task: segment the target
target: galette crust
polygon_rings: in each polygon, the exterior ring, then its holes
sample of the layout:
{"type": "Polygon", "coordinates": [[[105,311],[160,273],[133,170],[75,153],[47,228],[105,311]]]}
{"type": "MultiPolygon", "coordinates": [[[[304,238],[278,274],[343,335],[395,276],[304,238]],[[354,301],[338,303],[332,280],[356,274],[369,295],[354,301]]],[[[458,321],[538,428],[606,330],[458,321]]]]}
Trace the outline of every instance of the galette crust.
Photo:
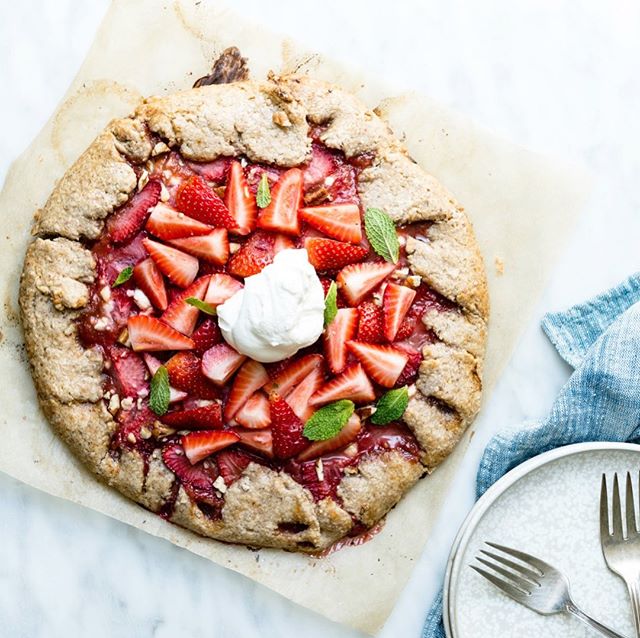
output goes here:
{"type": "Polygon", "coordinates": [[[225,493],[221,520],[210,520],[180,486],[170,520],[205,536],[229,542],[317,553],[348,533],[355,517],[369,526],[382,518],[426,471],[432,471],[452,450],[480,407],[482,366],[488,314],[488,298],[483,264],[467,216],[451,194],[412,160],[384,121],[354,96],[333,85],[298,76],[271,77],[265,82],[247,81],[207,86],[145,100],[130,117],[112,121],[60,180],[43,208],[36,213],[33,232],[36,237],[26,253],[20,288],[20,305],[26,345],[40,402],[49,421],[75,454],[103,481],[154,512],[159,511],[171,496],[175,479],[156,450],[146,465],[138,452],[125,450],[117,458],[108,451],[116,426],[102,399],[103,363],[100,353],[80,347],[74,321],[88,301],[88,292],[95,275],[95,264],[84,244],[99,237],[107,217],[133,193],[137,185],[132,163],[146,162],[159,140],[189,160],[208,161],[218,157],[244,155],[252,161],[287,166],[303,163],[310,155],[309,125],[320,126],[323,144],[342,151],[349,157],[367,153],[374,162],[360,174],[359,189],[363,205],[384,208],[399,225],[419,221],[431,222],[427,240],[408,239],[407,252],[411,269],[439,293],[456,304],[458,309],[425,313],[423,320],[438,340],[425,346],[419,378],[404,419],[422,447],[421,462],[411,461],[397,450],[366,458],[347,472],[338,488],[338,502],[328,498],[315,503],[310,492],[286,474],[252,463],[225,493]]]}

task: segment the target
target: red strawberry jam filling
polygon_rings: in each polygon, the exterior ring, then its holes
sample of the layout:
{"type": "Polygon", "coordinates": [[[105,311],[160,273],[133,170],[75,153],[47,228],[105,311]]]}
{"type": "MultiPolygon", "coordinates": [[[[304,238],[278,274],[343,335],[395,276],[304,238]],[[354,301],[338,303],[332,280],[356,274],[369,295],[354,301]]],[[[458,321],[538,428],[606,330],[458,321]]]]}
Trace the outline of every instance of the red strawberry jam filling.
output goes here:
{"type": "MultiPolygon", "coordinates": [[[[223,494],[252,462],[288,473],[317,499],[338,498],[339,482],[361,462],[394,449],[415,463],[419,456],[418,443],[399,415],[375,424],[376,403],[390,390],[412,385],[417,378],[422,346],[436,337],[420,321],[426,309],[447,310],[456,308],[410,272],[404,249],[407,235],[428,241],[429,225],[419,224],[398,228],[399,259],[386,261],[368,241],[357,187],[358,173],[374,159],[368,155],[350,160],[314,140],[310,162],[289,170],[225,157],[204,164],[184,160],[175,152],[165,153],[134,169],[139,177],[138,191],[109,218],[102,236],[91,246],[98,271],[88,307],[79,320],[79,335],[85,347],[99,349],[104,357],[104,402],[118,424],[112,443],[113,455],[127,448],[137,449],[146,459],[158,448],[165,464],[176,476],[173,501],[180,485],[209,517],[219,518],[224,503],[223,494]],[[221,336],[214,310],[243,287],[245,278],[260,272],[282,249],[306,248],[311,265],[316,269],[328,298],[337,285],[334,313],[318,342],[283,361],[265,365],[236,352],[221,336]],[[351,410],[335,433],[308,438],[306,427],[316,412],[339,402],[350,404],[351,410]]],[[[171,516],[171,498],[160,514],[171,516]]]]}

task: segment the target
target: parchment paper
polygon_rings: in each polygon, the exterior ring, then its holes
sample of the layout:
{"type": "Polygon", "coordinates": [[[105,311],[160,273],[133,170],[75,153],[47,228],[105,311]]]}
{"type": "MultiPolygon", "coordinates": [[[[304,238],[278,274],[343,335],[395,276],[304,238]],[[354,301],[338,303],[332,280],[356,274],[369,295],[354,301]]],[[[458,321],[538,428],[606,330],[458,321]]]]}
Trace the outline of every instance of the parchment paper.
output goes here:
{"type": "Polygon", "coordinates": [[[469,212],[486,261],[492,302],[489,349],[485,377],[487,392],[491,389],[543,287],[583,200],[585,181],[546,160],[494,138],[462,118],[417,95],[390,96],[383,83],[305,51],[302,47],[252,24],[211,2],[159,2],[155,0],[115,0],[79,73],[62,104],[32,144],[12,166],[0,197],[1,224],[0,253],[1,291],[4,307],[0,323],[1,417],[0,470],[32,486],[86,506],[144,530],[245,575],[330,618],[373,633],[385,622],[428,538],[433,521],[467,445],[468,435],[451,458],[431,476],[420,482],[389,516],[383,532],[361,547],[347,549],[320,560],[273,550],[252,551],[202,538],[163,521],[100,484],[80,466],[52,432],[38,408],[17,322],[17,287],[33,212],[44,203],[55,181],[111,118],[128,114],[142,95],[157,94],[191,86],[195,78],[208,72],[213,59],[225,46],[237,45],[250,60],[253,77],[264,77],[269,69],[280,71],[300,70],[337,83],[357,93],[372,107],[382,102],[381,111],[398,135],[404,136],[412,157],[453,191],[469,212]],[[493,262],[497,258],[504,262],[504,274],[500,275],[493,262]]]}

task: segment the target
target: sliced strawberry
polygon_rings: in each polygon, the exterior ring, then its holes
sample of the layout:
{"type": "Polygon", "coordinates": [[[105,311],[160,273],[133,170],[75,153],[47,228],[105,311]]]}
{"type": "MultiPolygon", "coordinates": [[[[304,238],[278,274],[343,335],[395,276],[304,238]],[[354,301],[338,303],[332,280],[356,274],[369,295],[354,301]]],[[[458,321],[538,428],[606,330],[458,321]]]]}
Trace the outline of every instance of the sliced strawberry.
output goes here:
{"type": "Polygon", "coordinates": [[[138,398],[147,395],[149,391],[149,375],[144,362],[141,357],[128,348],[117,346],[113,346],[108,349],[108,354],[112,364],[112,371],[118,387],[119,393],[125,396],[138,398]]]}
{"type": "Polygon", "coordinates": [[[129,337],[134,351],[144,351],[187,350],[193,349],[194,345],[193,341],[189,338],[161,321],[153,317],[145,315],[131,316],[128,320],[128,327],[129,337]]]}
{"type": "Polygon", "coordinates": [[[304,426],[303,422],[299,419],[284,399],[280,398],[276,393],[270,396],[271,429],[273,441],[273,450],[276,457],[283,459],[290,458],[298,454],[309,445],[309,441],[302,434],[304,426]]]}
{"type": "Polygon", "coordinates": [[[274,238],[274,245],[273,250],[274,256],[283,250],[288,249],[295,248],[295,243],[291,238],[286,235],[280,234],[276,234],[274,238]]]}
{"type": "Polygon", "coordinates": [[[166,204],[162,203],[158,203],[153,209],[145,227],[148,232],[163,240],[168,240],[196,236],[201,235],[205,235],[211,232],[212,227],[175,210],[166,204]]]}
{"type": "Polygon", "coordinates": [[[401,325],[416,295],[416,291],[411,288],[393,283],[389,283],[385,289],[383,297],[384,327],[385,338],[389,341],[394,341],[401,325]]]}
{"type": "Polygon", "coordinates": [[[368,402],[375,399],[375,393],[373,387],[361,365],[355,364],[346,369],[343,373],[330,381],[326,384],[312,396],[309,402],[310,406],[317,406],[342,399],[349,399],[356,402],[368,402]]]}
{"type": "Polygon", "coordinates": [[[311,492],[316,502],[328,497],[336,497],[338,487],[344,476],[344,469],[354,462],[348,455],[336,453],[322,458],[322,470],[321,474],[316,460],[301,462],[294,460],[288,462],[286,468],[293,478],[311,492]]]}
{"type": "Polygon", "coordinates": [[[324,334],[324,350],[330,370],[335,374],[341,373],[344,369],[346,365],[347,357],[346,342],[353,339],[355,335],[358,319],[358,311],[353,308],[343,308],[338,310],[335,318],[326,328],[324,334]]]}
{"type": "Polygon", "coordinates": [[[306,238],[304,245],[308,253],[310,263],[319,271],[336,270],[345,266],[361,261],[368,253],[368,249],[364,247],[348,243],[322,238],[306,238]]]}
{"type": "Polygon", "coordinates": [[[107,232],[113,242],[118,243],[128,242],[143,229],[149,215],[149,211],[159,202],[161,191],[161,182],[152,178],[141,191],[137,193],[124,205],[110,216],[107,223],[107,232]]]}
{"type": "Polygon", "coordinates": [[[307,461],[344,447],[356,439],[362,428],[361,419],[355,414],[352,415],[339,433],[330,439],[314,442],[298,456],[298,461],[307,461]]]}
{"type": "Polygon", "coordinates": [[[206,262],[218,265],[223,265],[227,262],[229,255],[229,250],[228,231],[222,227],[211,231],[207,234],[202,234],[199,236],[178,238],[171,241],[171,245],[206,262]]]}
{"type": "Polygon", "coordinates": [[[294,359],[280,370],[265,387],[265,391],[269,394],[273,392],[277,392],[279,396],[285,398],[294,386],[301,382],[311,371],[321,366],[323,359],[321,355],[317,354],[310,354],[297,359],[294,359]]]}
{"type": "Polygon", "coordinates": [[[385,387],[393,387],[403,370],[408,360],[408,355],[404,352],[391,346],[366,344],[354,341],[351,341],[346,344],[349,349],[359,360],[369,376],[376,382],[385,387]]]}
{"type": "Polygon", "coordinates": [[[216,454],[216,460],[220,474],[228,487],[240,478],[245,469],[252,463],[264,464],[263,460],[243,450],[236,448],[228,448],[216,454]]]}
{"type": "Polygon", "coordinates": [[[148,258],[135,265],[133,272],[133,278],[136,284],[145,294],[154,306],[156,308],[160,310],[166,310],[168,302],[166,289],[163,278],[155,263],[152,258],[148,258]]]}
{"type": "Polygon", "coordinates": [[[207,318],[202,323],[193,333],[191,337],[195,344],[194,351],[201,356],[210,348],[214,345],[220,342],[222,338],[219,327],[214,318],[207,318]]]}
{"type": "Polygon", "coordinates": [[[382,308],[371,302],[363,302],[358,308],[359,317],[357,335],[357,340],[361,342],[370,343],[380,343],[384,342],[384,318],[382,308]]]}
{"type": "Polygon", "coordinates": [[[232,431],[211,430],[191,432],[181,438],[181,443],[187,457],[192,464],[195,464],[214,453],[239,441],[240,437],[232,431]]]}
{"type": "Polygon", "coordinates": [[[224,385],[247,357],[239,353],[225,343],[219,343],[208,350],[204,353],[202,361],[202,371],[204,375],[216,385],[224,385]]]}
{"type": "Polygon", "coordinates": [[[235,419],[239,424],[247,428],[254,429],[260,429],[268,426],[271,422],[269,403],[267,397],[261,392],[257,392],[249,398],[241,409],[236,414],[235,419]]]}
{"type": "Polygon", "coordinates": [[[197,220],[215,227],[230,228],[235,227],[235,221],[222,200],[201,176],[192,176],[179,187],[176,198],[176,207],[183,213],[197,220]]]}
{"type": "Polygon", "coordinates": [[[299,212],[301,219],[313,227],[327,235],[341,241],[359,244],[362,240],[362,234],[360,210],[357,204],[348,203],[301,208],[299,212]]]}
{"type": "Polygon", "coordinates": [[[255,451],[269,458],[273,458],[274,454],[273,449],[273,439],[271,430],[267,429],[257,430],[245,430],[237,428],[232,431],[240,437],[240,443],[253,451],[255,451]]]}
{"type": "Polygon", "coordinates": [[[297,385],[286,398],[287,402],[297,416],[305,423],[313,413],[314,409],[309,405],[309,401],[312,395],[319,390],[324,382],[324,376],[320,367],[316,368],[297,385]]]}
{"type": "Polygon", "coordinates": [[[187,167],[202,177],[209,182],[214,182],[219,183],[223,182],[228,173],[232,160],[226,157],[221,157],[210,162],[198,162],[192,161],[186,162],[187,167]]]}
{"type": "Polygon", "coordinates": [[[289,234],[298,235],[300,231],[298,215],[298,210],[302,202],[303,173],[299,168],[292,168],[283,174],[273,189],[271,203],[261,211],[258,220],[258,227],[265,229],[289,234]]]}
{"type": "Polygon", "coordinates": [[[253,360],[249,360],[243,364],[235,378],[225,407],[224,414],[226,420],[231,421],[238,411],[254,393],[261,388],[270,380],[266,370],[263,365],[253,360]]]}
{"type": "Polygon", "coordinates": [[[417,377],[422,360],[422,355],[420,351],[407,347],[402,347],[402,350],[406,352],[408,356],[408,360],[402,372],[396,382],[395,386],[400,387],[414,383],[417,377]]]}
{"type": "Polygon", "coordinates": [[[161,417],[160,420],[167,425],[179,430],[184,429],[198,430],[213,429],[219,429],[223,427],[222,416],[222,410],[219,403],[213,402],[211,404],[196,408],[170,412],[161,417]]]}
{"type": "Polygon", "coordinates": [[[227,208],[235,221],[235,226],[231,231],[240,235],[248,235],[255,229],[257,218],[257,208],[255,198],[251,193],[240,162],[234,161],[231,165],[225,192],[225,203],[227,208]]]}
{"type": "Polygon", "coordinates": [[[243,284],[237,280],[230,276],[222,273],[216,273],[211,276],[209,286],[205,296],[205,301],[213,306],[217,306],[223,303],[238,291],[243,288],[243,284]]]}
{"type": "Polygon", "coordinates": [[[228,270],[231,275],[242,277],[247,277],[259,273],[263,268],[271,263],[276,253],[274,248],[275,238],[274,234],[258,231],[251,236],[229,260],[228,270]]]}
{"type": "Polygon", "coordinates": [[[304,183],[305,189],[324,184],[326,179],[334,173],[337,167],[336,156],[329,151],[325,146],[313,143],[312,148],[312,154],[309,162],[304,169],[304,183]]]}
{"type": "Polygon", "coordinates": [[[178,294],[171,302],[165,312],[161,315],[161,320],[185,335],[191,336],[195,328],[200,312],[198,308],[186,303],[186,299],[193,298],[203,300],[209,285],[209,276],[205,276],[198,279],[186,289],[178,294]]]}
{"type": "Polygon", "coordinates": [[[143,241],[144,246],[162,273],[173,283],[183,288],[189,286],[194,280],[197,275],[199,267],[198,259],[181,251],[149,239],[145,238],[143,241]]]}
{"type": "Polygon", "coordinates": [[[338,275],[336,280],[339,287],[349,303],[353,306],[357,305],[383,281],[395,268],[395,264],[384,262],[369,262],[349,265],[342,269],[338,275]]]}
{"type": "Polygon", "coordinates": [[[171,443],[162,449],[162,457],[165,464],[177,477],[194,500],[222,507],[223,501],[216,495],[213,483],[217,477],[217,473],[212,463],[205,463],[192,465],[189,461],[182,446],[177,443],[171,443]]]}
{"type": "Polygon", "coordinates": [[[219,394],[219,390],[204,377],[201,370],[202,361],[196,355],[191,352],[182,352],[175,355],[165,363],[168,372],[171,385],[179,390],[185,391],[192,397],[202,399],[213,399],[217,398],[219,394]]]}
{"type": "MultiPolygon", "coordinates": [[[[159,368],[163,365],[161,361],[147,352],[144,352],[142,356],[151,376],[155,374],[159,368]]],[[[170,386],[170,404],[184,400],[188,396],[186,392],[182,391],[170,386]]]]}

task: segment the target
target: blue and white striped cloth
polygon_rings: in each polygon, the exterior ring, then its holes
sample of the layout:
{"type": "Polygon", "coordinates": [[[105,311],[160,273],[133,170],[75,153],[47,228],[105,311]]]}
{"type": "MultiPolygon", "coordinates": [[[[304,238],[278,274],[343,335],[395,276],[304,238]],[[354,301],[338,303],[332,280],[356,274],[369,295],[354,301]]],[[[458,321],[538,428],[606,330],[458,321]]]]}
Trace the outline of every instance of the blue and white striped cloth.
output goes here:
{"type": "MultiPolygon", "coordinates": [[[[640,272],[618,286],[586,302],[575,306],[564,312],[550,313],[543,318],[542,327],[562,358],[574,368],[574,372],[557,397],[547,418],[540,422],[526,423],[498,434],[489,443],[482,458],[477,477],[477,497],[481,496],[490,486],[507,472],[524,461],[556,447],[587,441],[638,441],[640,437],[640,302],[640,272]]],[[[434,602],[423,629],[423,638],[446,638],[442,622],[442,592],[434,602]]]]}

